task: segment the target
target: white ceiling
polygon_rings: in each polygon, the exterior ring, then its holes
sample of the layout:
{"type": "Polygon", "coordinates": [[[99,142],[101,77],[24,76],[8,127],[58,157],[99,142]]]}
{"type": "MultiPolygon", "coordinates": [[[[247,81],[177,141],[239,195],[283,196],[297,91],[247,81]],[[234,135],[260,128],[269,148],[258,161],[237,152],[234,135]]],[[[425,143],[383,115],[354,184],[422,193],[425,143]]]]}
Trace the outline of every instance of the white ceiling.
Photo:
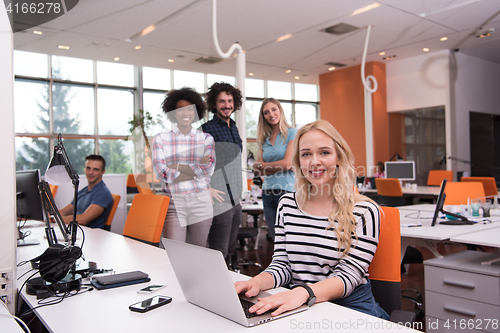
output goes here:
{"type": "MultiPolygon", "coordinates": [[[[445,49],[456,49],[467,54],[500,63],[500,1],[493,0],[367,0],[218,0],[217,5],[217,20],[218,38],[222,51],[226,52],[235,41],[246,51],[247,73],[254,73],[253,78],[306,83],[317,83],[319,74],[329,72],[327,62],[338,62],[350,66],[360,64],[368,25],[372,25],[366,61],[393,61],[423,54],[424,46],[433,52],[445,49]],[[338,36],[319,31],[337,23],[345,23],[361,28],[353,32],[338,36]],[[356,15],[353,11],[378,3],[378,7],[356,15]],[[474,38],[479,34],[487,32],[491,28],[497,29],[490,37],[474,38]],[[276,43],[277,38],[292,33],[291,38],[276,43]],[[382,60],[381,51],[387,56],[396,55],[396,59],[382,60]],[[447,36],[449,40],[442,42],[439,38],[447,36]],[[288,69],[293,70],[288,75],[284,72],[288,69]]],[[[212,40],[211,0],[80,0],[76,6],[66,14],[36,28],[14,34],[14,48],[20,50],[113,62],[113,57],[120,57],[119,62],[141,66],[159,67],[235,76],[235,60],[231,58],[212,65],[192,62],[199,56],[218,56],[212,40]],[[157,23],[156,29],[147,35],[135,38],[144,28],[157,23]],[[70,50],[59,50],[57,45],[69,45],[70,50]],[[32,30],[41,30],[43,35],[34,35],[32,30]],[[141,50],[135,50],[135,45],[141,45],[141,50]],[[174,59],[175,63],[169,63],[167,59],[174,59]]]]}

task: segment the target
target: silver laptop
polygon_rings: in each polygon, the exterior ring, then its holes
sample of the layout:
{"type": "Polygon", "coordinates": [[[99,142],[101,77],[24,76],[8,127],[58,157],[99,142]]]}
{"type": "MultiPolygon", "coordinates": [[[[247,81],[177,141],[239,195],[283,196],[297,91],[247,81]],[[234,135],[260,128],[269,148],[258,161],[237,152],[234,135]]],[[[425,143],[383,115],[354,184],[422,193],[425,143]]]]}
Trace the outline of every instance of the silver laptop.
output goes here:
{"type": "Polygon", "coordinates": [[[271,296],[269,293],[262,292],[256,297],[250,298],[237,294],[231,276],[221,252],[206,248],[162,238],[162,243],[167,253],[186,300],[191,303],[247,327],[255,326],[305,310],[309,307],[304,305],[296,309],[274,317],[267,313],[248,318],[240,301],[240,296],[244,301],[257,302],[257,297],[271,296]]]}

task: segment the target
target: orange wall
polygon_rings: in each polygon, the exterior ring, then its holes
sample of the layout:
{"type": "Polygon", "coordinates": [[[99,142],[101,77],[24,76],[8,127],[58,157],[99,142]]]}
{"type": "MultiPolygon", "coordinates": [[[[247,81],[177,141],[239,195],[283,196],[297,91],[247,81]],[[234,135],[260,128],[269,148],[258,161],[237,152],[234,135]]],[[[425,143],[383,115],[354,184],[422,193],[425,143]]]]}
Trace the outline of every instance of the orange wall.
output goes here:
{"type": "MultiPolygon", "coordinates": [[[[353,152],[355,159],[355,163],[360,174],[366,166],[365,128],[364,115],[364,89],[361,79],[361,66],[359,65],[320,75],[319,79],[321,114],[321,118],[330,122],[346,140],[353,152]]],[[[372,95],[374,148],[374,164],[378,161],[385,161],[389,159],[389,144],[388,121],[386,94],[386,87],[385,64],[376,62],[365,63],[365,76],[372,75],[378,80],[378,90],[372,95]]]]}

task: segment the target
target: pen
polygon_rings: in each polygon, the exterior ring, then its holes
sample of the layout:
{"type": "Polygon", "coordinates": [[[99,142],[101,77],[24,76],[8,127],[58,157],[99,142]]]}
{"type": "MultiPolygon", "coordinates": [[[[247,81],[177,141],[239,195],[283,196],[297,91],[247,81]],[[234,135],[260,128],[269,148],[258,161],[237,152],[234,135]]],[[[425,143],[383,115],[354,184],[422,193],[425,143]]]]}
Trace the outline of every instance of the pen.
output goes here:
{"type": "Polygon", "coordinates": [[[422,225],[408,225],[405,227],[422,227],[422,225]]]}

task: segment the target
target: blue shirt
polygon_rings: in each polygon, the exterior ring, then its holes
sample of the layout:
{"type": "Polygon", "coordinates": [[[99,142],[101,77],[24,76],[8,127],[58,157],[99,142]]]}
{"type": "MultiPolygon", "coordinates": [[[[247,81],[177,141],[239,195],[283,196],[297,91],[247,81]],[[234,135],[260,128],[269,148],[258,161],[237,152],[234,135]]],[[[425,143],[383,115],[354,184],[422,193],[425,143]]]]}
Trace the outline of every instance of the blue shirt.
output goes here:
{"type": "Polygon", "coordinates": [[[216,160],[215,171],[211,178],[210,185],[213,188],[222,191],[227,194],[222,196],[226,202],[232,202],[237,205],[242,193],[242,166],[241,161],[242,141],[235,123],[231,118],[229,125],[217,115],[214,115],[213,119],[202,125],[203,131],[210,134],[214,138],[215,144],[215,150],[216,160]]]}
{"type": "MultiPolygon", "coordinates": [[[[270,142],[269,138],[268,136],[262,146],[263,152],[263,158],[264,162],[275,162],[284,159],[287,146],[290,141],[294,140],[297,130],[296,128],[289,128],[286,142],[284,142],[284,137],[279,133],[275,141],[274,147],[270,142]]],[[[291,192],[295,192],[294,184],[295,182],[295,176],[294,172],[290,170],[282,171],[264,177],[264,181],[261,189],[270,190],[283,190],[291,192]]]]}
{"type": "MultiPolygon", "coordinates": [[[[95,204],[105,208],[104,212],[97,218],[86,225],[87,227],[94,228],[101,228],[104,226],[113,204],[113,199],[111,193],[102,180],[89,191],[87,186],[78,192],[77,199],[77,214],[83,214],[87,209],[90,205],[95,204]]],[[[70,203],[74,204],[74,200],[70,203]]]]}

